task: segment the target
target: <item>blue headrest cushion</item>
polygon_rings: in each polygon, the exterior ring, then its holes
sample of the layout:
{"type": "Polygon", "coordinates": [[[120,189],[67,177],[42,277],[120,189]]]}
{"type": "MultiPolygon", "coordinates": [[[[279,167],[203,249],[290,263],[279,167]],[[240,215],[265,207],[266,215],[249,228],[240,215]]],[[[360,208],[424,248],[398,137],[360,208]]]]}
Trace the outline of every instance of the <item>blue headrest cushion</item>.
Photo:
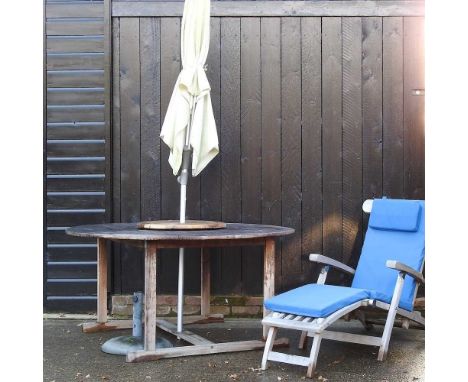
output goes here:
{"type": "Polygon", "coordinates": [[[421,206],[418,201],[408,200],[376,199],[373,202],[372,209],[369,221],[369,226],[375,229],[382,230],[402,231],[411,232],[416,232],[418,229],[421,213],[421,206]]]}

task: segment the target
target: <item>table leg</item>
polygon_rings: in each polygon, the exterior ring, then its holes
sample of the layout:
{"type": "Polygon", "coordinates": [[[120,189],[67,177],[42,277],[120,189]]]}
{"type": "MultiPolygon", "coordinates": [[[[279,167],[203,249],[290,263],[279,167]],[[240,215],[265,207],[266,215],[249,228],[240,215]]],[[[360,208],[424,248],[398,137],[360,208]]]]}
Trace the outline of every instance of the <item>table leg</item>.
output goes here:
{"type": "MultiPolygon", "coordinates": [[[[264,253],[264,300],[274,296],[275,288],[274,281],[275,283],[275,239],[269,238],[265,240],[264,253]]],[[[267,333],[267,328],[263,326],[263,338],[266,339],[267,333]]],[[[263,306],[263,318],[269,313],[263,306]]]]}
{"type": "Polygon", "coordinates": [[[156,338],[156,269],[157,247],[156,243],[150,242],[145,242],[145,299],[144,322],[144,351],[151,351],[155,350],[156,338]]]}
{"type": "Polygon", "coordinates": [[[90,333],[120,329],[127,329],[133,327],[132,320],[124,320],[108,321],[107,312],[107,301],[108,279],[108,263],[107,244],[107,240],[99,237],[97,240],[97,318],[96,322],[86,322],[82,324],[82,331],[86,333],[90,333]]]}
{"type": "Polygon", "coordinates": [[[210,312],[210,291],[211,285],[210,262],[210,253],[208,248],[202,248],[201,253],[201,316],[208,316],[210,312]]]}
{"type": "Polygon", "coordinates": [[[107,253],[106,240],[98,237],[97,242],[97,306],[97,323],[107,323],[107,262],[108,264],[107,253]]]}

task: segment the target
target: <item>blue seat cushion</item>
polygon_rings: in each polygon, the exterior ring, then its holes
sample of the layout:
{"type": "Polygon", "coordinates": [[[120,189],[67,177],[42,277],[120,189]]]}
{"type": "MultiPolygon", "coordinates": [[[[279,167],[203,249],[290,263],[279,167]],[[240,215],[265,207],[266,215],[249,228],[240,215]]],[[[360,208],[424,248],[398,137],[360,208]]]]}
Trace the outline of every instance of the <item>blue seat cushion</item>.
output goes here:
{"type": "Polygon", "coordinates": [[[373,206],[369,221],[369,227],[381,230],[386,230],[410,232],[415,232],[418,230],[421,212],[421,206],[419,201],[411,200],[374,199],[373,206]]]}
{"type": "MultiPolygon", "coordinates": [[[[425,256],[425,201],[385,199],[375,199],[373,205],[368,228],[356,272],[351,287],[359,289],[368,290],[371,298],[390,303],[398,276],[398,271],[388,268],[385,263],[389,260],[400,261],[416,270],[421,271],[425,256]],[[384,224],[396,226],[400,229],[382,229],[384,224]],[[386,216],[390,217],[387,223],[382,223],[386,216]],[[416,227],[417,231],[411,231],[412,227],[416,227]],[[380,228],[375,228],[376,223],[380,228]]],[[[409,311],[413,311],[413,301],[416,288],[416,282],[409,274],[405,279],[399,307],[409,311]]]]}
{"type": "Polygon", "coordinates": [[[312,284],[308,284],[278,295],[266,300],[264,304],[267,309],[278,312],[319,318],[328,316],[332,313],[355,302],[369,298],[369,292],[362,289],[330,285],[312,284]]]}
{"type": "MultiPolygon", "coordinates": [[[[374,290],[370,290],[368,291],[369,295],[368,294],[369,299],[372,299],[384,302],[390,304],[392,299],[392,295],[390,295],[374,290]]],[[[400,298],[399,307],[406,310],[411,311],[413,310],[413,305],[411,300],[401,300],[400,298]]]]}

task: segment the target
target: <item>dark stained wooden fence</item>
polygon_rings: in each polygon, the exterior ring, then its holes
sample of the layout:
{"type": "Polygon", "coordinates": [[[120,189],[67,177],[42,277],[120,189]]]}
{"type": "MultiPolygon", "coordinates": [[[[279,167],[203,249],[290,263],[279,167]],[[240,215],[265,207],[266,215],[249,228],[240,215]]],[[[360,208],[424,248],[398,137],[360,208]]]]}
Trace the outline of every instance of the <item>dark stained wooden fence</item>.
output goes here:
{"type": "Polygon", "coordinates": [[[111,10],[101,1],[72,1],[58,2],[50,0],[45,3],[45,87],[46,121],[44,134],[46,139],[45,190],[46,219],[45,224],[45,268],[44,275],[45,307],[50,310],[94,310],[96,305],[96,242],[80,238],[74,238],[65,234],[65,228],[75,225],[103,222],[111,220],[110,201],[110,122],[109,116],[110,106],[110,82],[109,39],[106,33],[106,10],[111,10]]]}
{"type": "MultiPolygon", "coordinates": [[[[264,223],[290,226],[297,233],[280,244],[277,257],[277,286],[281,291],[312,280],[317,269],[301,256],[312,252],[321,253],[353,265],[357,262],[367,221],[361,212],[362,201],[371,197],[424,198],[424,4],[418,1],[346,2],[246,2],[225,1],[212,3],[210,50],[207,63],[221,152],[199,177],[189,180],[188,212],[189,218],[216,219],[231,222],[264,223]]],[[[102,193],[104,184],[112,187],[112,221],[178,218],[179,187],[167,162],[168,150],[158,137],[172,90],[181,67],[179,38],[182,4],[178,2],[112,2],[112,39],[112,177],[92,191],[102,193]]],[[[246,248],[215,250],[212,287],[215,294],[261,294],[262,255],[260,250],[246,248]]],[[[142,252],[117,245],[113,247],[113,293],[130,293],[143,287],[142,252]]],[[[176,292],[177,252],[166,251],[158,258],[159,292],[170,293],[176,292]]],[[[199,293],[199,253],[193,250],[187,257],[186,289],[188,293],[199,293]]],[[[93,248],[83,256],[73,248],[73,259],[95,261],[93,248]]],[[[65,207],[84,209],[85,200],[73,198],[75,204],[65,207]]],[[[91,139],[84,131],[77,139],[91,139]]],[[[78,219],[69,222],[75,225],[83,222],[78,219]]]]}
{"type": "MultiPolygon", "coordinates": [[[[221,153],[200,176],[189,183],[188,217],[285,225],[296,229],[295,236],[283,241],[277,259],[277,281],[280,289],[290,288],[311,279],[314,269],[301,255],[315,251],[352,264],[357,261],[365,224],[361,209],[363,199],[376,197],[424,198],[424,97],[419,95],[424,88],[423,16],[379,16],[379,12],[363,11],[363,17],[354,17],[353,1],[342,13],[350,17],[335,16],[319,17],[325,10],[317,8],[297,8],[299,13],[318,16],[292,16],[291,8],[279,9],[253,4],[240,6],[212,8],[210,51],[207,64],[215,115],[219,132],[221,153]]],[[[179,41],[181,5],[172,3],[113,2],[113,56],[114,216],[117,222],[178,217],[178,185],[167,162],[168,150],[157,138],[176,78],[181,68],[179,41]]],[[[261,294],[261,252],[244,248],[240,254],[230,249],[217,252],[213,286],[215,293],[261,294]]],[[[118,292],[126,293],[142,287],[142,257],[123,249],[113,275],[120,275],[118,292]]],[[[177,255],[173,252],[161,255],[159,267],[162,292],[176,292],[177,255]]],[[[199,254],[187,258],[187,291],[192,294],[199,291],[199,254]]]]}

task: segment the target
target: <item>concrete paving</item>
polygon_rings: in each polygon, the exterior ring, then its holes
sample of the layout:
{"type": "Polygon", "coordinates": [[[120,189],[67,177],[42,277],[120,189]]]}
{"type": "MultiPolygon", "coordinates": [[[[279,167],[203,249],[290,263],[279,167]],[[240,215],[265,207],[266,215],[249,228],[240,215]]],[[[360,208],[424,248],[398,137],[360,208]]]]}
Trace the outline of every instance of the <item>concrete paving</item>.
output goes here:
{"type": "MultiPolygon", "coordinates": [[[[306,369],[302,367],[276,363],[270,363],[269,369],[265,371],[259,370],[262,352],[257,351],[186,357],[134,364],[126,363],[123,356],[108,355],[100,351],[100,346],[108,339],[116,336],[132,334],[130,330],[125,330],[88,334],[82,333],[79,325],[82,321],[59,319],[44,319],[44,381],[49,382],[152,382],[179,381],[196,382],[225,381],[229,382],[240,381],[279,382],[308,380],[305,376],[306,369]]],[[[419,382],[424,380],[424,331],[415,329],[409,330],[394,328],[389,355],[385,362],[377,362],[377,347],[323,340],[319,356],[317,371],[313,380],[323,382],[330,381],[348,382],[361,381],[397,382],[404,381],[419,382]]],[[[259,338],[261,331],[260,320],[239,320],[226,320],[225,324],[191,325],[190,330],[213,341],[227,341],[259,338]]],[[[306,355],[310,347],[305,352],[297,351],[298,331],[280,331],[278,335],[289,337],[291,346],[287,349],[279,350],[306,355]]],[[[356,322],[340,322],[334,327],[338,330],[346,330],[357,333],[363,333],[364,329],[356,322]]],[[[383,328],[375,327],[371,333],[378,335],[383,328]]]]}

